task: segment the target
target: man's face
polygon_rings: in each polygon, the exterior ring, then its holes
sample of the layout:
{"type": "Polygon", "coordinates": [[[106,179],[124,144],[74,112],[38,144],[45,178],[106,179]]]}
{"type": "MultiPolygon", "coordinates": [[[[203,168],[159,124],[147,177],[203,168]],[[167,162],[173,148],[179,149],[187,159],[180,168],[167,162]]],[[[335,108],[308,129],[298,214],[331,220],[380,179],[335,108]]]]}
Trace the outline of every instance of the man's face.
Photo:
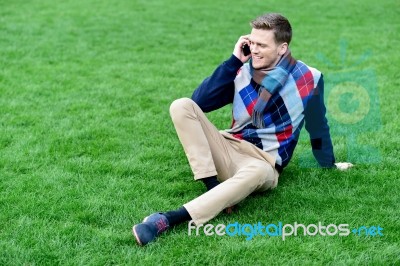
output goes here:
{"type": "Polygon", "coordinates": [[[252,56],[252,62],[254,69],[270,68],[276,65],[279,60],[286,50],[283,46],[284,44],[276,44],[273,30],[254,29],[253,27],[250,36],[250,48],[252,56]]]}

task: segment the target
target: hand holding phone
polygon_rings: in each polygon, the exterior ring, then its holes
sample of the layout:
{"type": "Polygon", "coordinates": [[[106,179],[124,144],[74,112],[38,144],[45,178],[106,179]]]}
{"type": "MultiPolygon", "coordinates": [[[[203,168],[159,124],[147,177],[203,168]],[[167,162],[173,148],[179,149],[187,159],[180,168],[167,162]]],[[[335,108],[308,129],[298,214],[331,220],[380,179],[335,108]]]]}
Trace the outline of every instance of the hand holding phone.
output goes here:
{"type": "Polygon", "coordinates": [[[249,45],[250,41],[249,39],[250,35],[242,35],[244,36],[240,36],[240,37],[236,43],[235,46],[233,53],[242,63],[246,63],[249,59],[251,55],[251,53],[249,45]]]}

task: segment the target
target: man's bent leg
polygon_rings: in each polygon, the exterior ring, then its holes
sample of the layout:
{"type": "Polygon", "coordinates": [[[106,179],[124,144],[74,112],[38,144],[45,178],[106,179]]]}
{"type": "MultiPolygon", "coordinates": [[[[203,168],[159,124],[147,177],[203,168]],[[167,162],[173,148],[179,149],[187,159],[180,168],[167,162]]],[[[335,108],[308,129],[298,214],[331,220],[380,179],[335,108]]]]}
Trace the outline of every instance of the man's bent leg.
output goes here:
{"type": "Polygon", "coordinates": [[[233,150],[228,141],[222,136],[218,130],[208,119],[196,103],[192,100],[188,98],[183,98],[174,101],[171,105],[170,110],[170,114],[178,136],[185,152],[196,180],[212,176],[216,176],[218,171],[218,177],[223,176],[225,180],[231,174],[228,170],[231,163],[231,155],[233,150]]]}
{"type": "Polygon", "coordinates": [[[195,223],[198,225],[206,222],[213,218],[224,209],[241,201],[253,192],[258,190],[261,191],[276,187],[278,180],[278,173],[268,162],[252,158],[247,157],[240,168],[233,177],[228,179],[213,189],[205,193],[184,205],[195,223]]]}

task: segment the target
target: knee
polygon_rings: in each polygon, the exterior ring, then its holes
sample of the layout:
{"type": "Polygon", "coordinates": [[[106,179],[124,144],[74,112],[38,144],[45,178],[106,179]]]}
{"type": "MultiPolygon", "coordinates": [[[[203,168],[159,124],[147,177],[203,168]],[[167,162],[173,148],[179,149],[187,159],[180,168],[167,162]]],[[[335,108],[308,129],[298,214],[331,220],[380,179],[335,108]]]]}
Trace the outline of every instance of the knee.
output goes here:
{"type": "Polygon", "coordinates": [[[193,109],[189,107],[193,106],[194,102],[192,99],[188,98],[181,98],[175,100],[171,103],[169,111],[170,111],[170,114],[173,119],[185,114],[188,110],[193,109]]]}
{"type": "Polygon", "coordinates": [[[183,111],[182,110],[188,109],[188,106],[191,106],[194,102],[192,99],[188,98],[181,98],[173,101],[170,106],[170,112],[171,114],[175,113],[179,113],[183,111]]]}

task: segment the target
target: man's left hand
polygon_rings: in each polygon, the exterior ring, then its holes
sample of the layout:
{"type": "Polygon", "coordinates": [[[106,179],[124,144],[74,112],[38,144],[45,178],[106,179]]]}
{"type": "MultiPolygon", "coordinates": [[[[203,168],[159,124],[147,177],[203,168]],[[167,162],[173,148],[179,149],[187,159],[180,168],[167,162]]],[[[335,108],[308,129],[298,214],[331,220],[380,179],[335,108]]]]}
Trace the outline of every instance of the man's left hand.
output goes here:
{"type": "Polygon", "coordinates": [[[335,165],[337,168],[338,169],[342,171],[346,170],[354,166],[352,163],[346,162],[338,162],[340,163],[335,163],[335,165]]]}

